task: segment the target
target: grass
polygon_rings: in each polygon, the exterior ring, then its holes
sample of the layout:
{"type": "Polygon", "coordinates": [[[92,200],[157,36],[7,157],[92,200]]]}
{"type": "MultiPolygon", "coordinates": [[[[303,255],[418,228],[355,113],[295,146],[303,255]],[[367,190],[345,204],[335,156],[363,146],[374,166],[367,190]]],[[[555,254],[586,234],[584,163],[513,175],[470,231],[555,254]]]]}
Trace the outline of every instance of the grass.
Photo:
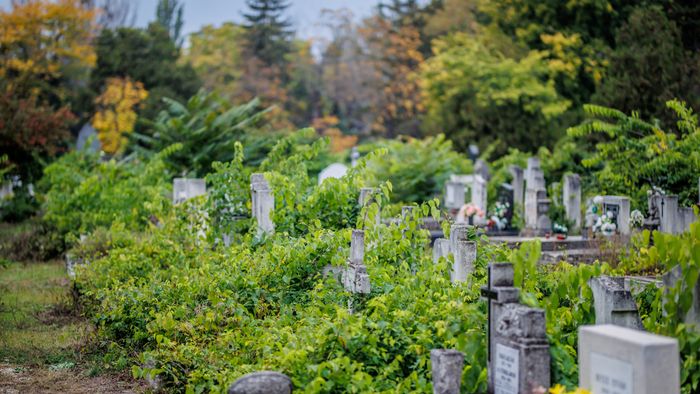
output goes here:
{"type": "Polygon", "coordinates": [[[68,280],[62,262],[24,264],[11,262],[6,268],[0,268],[0,358],[1,362],[34,366],[50,366],[75,364],[80,354],[80,349],[88,340],[91,334],[90,325],[73,313],[68,280]]]}

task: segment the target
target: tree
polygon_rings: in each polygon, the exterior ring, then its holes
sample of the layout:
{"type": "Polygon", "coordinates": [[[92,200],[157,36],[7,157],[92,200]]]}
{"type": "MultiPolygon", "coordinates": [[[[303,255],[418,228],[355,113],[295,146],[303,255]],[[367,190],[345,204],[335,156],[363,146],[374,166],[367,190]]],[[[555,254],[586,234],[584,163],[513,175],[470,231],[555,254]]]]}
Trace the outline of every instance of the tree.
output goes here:
{"type": "MultiPolygon", "coordinates": [[[[129,78],[133,81],[141,82],[149,94],[144,106],[139,115],[148,119],[154,119],[163,107],[162,98],[169,97],[178,100],[185,100],[195,94],[202,85],[191,65],[178,63],[180,51],[162,26],[157,23],[153,23],[146,29],[122,28],[114,30],[104,29],[96,41],[97,61],[96,67],[92,74],[90,84],[92,91],[101,92],[108,79],[114,77],[129,78]]],[[[92,105],[94,98],[90,98],[88,107],[84,112],[93,114],[92,105]]]]}
{"type": "Polygon", "coordinates": [[[127,78],[111,78],[107,80],[105,88],[101,95],[96,99],[97,111],[93,118],[93,126],[97,131],[104,152],[113,155],[122,152],[126,145],[128,133],[133,132],[137,117],[135,108],[149,95],[140,82],[133,82],[127,78]]]}
{"type": "Polygon", "coordinates": [[[115,28],[125,26],[133,26],[137,15],[136,13],[137,9],[133,7],[132,0],[80,0],[87,8],[97,10],[97,23],[100,28],[115,28]]]}
{"type": "Polygon", "coordinates": [[[95,62],[95,53],[91,44],[95,26],[93,22],[95,13],[84,7],[76,0],[51,1],[47,0],[32,0],[24,2],[14,2],[11,11],[0,11],[0,83],[4,89],[22,97],[26,97],[31,94],[38,94],[40,98],[50,100],[55,104],[60,104],[65,100],[68,88],[67,80],[85,73],[95,62]]]}
{"type": "Polygon", "coordinates": [[[168,33],[170,37],[177,46],[181,48],[184,38],[182,37],[183,15],[184,5],[180,4],[178,0],[159,0],[156,12],[156,22],[160,24],[168,33]]]}
{"type": "Polygon", "coordinates": [[[680,32],[676,24],[670,21],[660,7],[636,8],[630,15],[628,21],[617,31],[615,49],[611,56],[609,69],[602,85],[594,98],[595,102],[627,112],[637,111],[642,118],[661,118],[669,125],[676,121],[665,109],[664,103],[676,97],[685,97],[691,106],[700,106],[700,79],[697,54],[688,53],[684,50],[680,32]]]}
{"type": "Polygon", "coordinates": [[[85,76],[95,61],[95,53],[91,44],[94,31],[94,12],[84,7],[76,0],[31,0],[23,2],[13,2],[10,11],[0,10],[0,147],[3,153],[7,153],[16,173],[27,183],[40,176],[43,163],[52,158],[66,147],[70,127],[76,119],[67,105],[74,91],[78,90],[76,80],[85,76]]]}
{"type": "Polygon", "coordinates": [[[557,93],[553,80],[549,79],[549,70],[541,52],[531,51],[518,58],[507,57],[499,50],[481,42],[464,33],[456,33],[434,42],[435,56],[425,62],[420,75],[427,111],[426,120],[423,126],[428,134],[443,132],[462,150],[466,150],[470,143],[477,142],[483,146],[495,142],[499,143],[495,153],[504,154],[507,147],[516,148],[526,151],[535,151],[541,146],[553,146],[560,135],[555,120],[571,105],[557,93]]]}
{"type": "Polygon", "coordinates": [[[238,93],[239,84],[243,71],[243,57],[240,45],[245,32],[244,28],[235,24],[227,22],[219,27],[208,25],[190,36],[190,44],[183,57],[186,62],[190,63],[203,82],[203,86],[209,90],[216,91],[232,102],[238,93]]]}
{"type": "Polygon", "coordinates": [[[247,0],[246,4],[251,12],[244,13],[247,49],[249,54],[258,58],[266,66],[276,66],[284,68],[286,61],[285,57],[291,50],[291,23],[282,17],[289,4],[284,0],[247,0]]]}

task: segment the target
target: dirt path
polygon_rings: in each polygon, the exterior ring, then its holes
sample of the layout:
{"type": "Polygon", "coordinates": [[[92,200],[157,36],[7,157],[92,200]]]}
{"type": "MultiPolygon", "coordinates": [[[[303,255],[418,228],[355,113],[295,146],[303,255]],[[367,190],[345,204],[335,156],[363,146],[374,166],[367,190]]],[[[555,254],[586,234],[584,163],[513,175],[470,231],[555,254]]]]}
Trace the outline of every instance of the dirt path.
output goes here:
{"type": "Polygon", "coordinates": [[[14,263],[0,270],[0,394],[13,393],[141,393],[146,391],[145,386],[134,381],[127,375],[117,375],[105,368],[94,348],[95,337],[91,325],[75,313],[69,291],[69,284],[62,262],[24,264],[14,263]]]}

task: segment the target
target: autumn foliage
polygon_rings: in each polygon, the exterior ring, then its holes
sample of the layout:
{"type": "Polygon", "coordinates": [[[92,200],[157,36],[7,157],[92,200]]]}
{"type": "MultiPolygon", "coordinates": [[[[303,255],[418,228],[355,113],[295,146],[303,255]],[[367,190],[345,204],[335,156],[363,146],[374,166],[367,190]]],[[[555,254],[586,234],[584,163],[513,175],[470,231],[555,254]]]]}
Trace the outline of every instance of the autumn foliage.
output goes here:
{"type": "Polygon", "coordinates": [[[128,139],[127,134],[133,132],[137,118],[136,107],[148,97],[148,93],[140,82],[133,82],[128,78],[109,78],[106,83],[104,91],[95,101],[97,109],[93,119],[93,126],[97,131],[104,152],[111,154],[120,152],[124,149],[128,139]]]}

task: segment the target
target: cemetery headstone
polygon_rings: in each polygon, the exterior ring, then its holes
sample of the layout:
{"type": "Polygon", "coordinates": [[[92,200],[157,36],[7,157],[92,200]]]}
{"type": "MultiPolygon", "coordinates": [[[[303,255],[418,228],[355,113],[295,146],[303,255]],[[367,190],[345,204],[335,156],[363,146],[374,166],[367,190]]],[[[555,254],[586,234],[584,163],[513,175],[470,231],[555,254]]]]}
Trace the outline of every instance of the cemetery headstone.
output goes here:
{"type": "Polygon", "coordinates": [[[525,204],[524,209],[525,224],[526,230],[536,230],[538,227],[537,223],[539,218],[538,211],[538,200],[546,196],[546,185],[543,172],[539,168],[539,159],[535,158],[530,158],[528,161],[528,168],[526,174],[525,204]]]}
{"type": "Polygon", "coordinates": [[[507,228],[510,228],[512,226],[515,203],[515,195],[514,190],[511,184],[502,183],[499,188],[498,201],[503,204],[507,204],[508,208],[505,214],[505,218],[507,222],[507,228]]]}
{"type": "Polygon", "coordinates": [[[245,375],[234,382],[228,389],[228,394],[292,394],[293,386],[291,379],[287,376],[281,373],[272,371],[261,371],[252,373],[245,375]]]}
{"type": "Polygon", "coordinates": [[[690,225],[697,220],[697,218],[692,207],[681,207],[678,212],[679,220],[679,227],[678,232],[681,233],[686,232],[690,230],[690,225]]]}
{"type": "Polygon", "coordinates": [[[471,226],[461,223],[457,224],[452,224],[450,232],[449,249],[452,253],[453,257],[453,264],[450,276],[452,283],[465,282],[474,269],[474,265],[477,255],[477,250],[476,243],[468,240],[468,230],[471,226]]]}
{"type": "Polygon", "coordinates": [[[464,354],[456,350],[450,349],[432,349],[430,354],[432,369],[433,394],[459,394],[460,392],[462,370],[464,363],[464,354]]]}
{"type": "Polygon", "coordinates": [[[349,261],[345,271],[342,276],[344,288],[351,293],[367,294],[371,292],[371,286],[370,279],[364,261],[364,231],[360,230],[353,230],[351,238],[351,248],[349,261]]]}
{"type": "Polygon", "coordinates": [[[251,174],[251,191],[252,213],[252,217],[256,219],[259,231],[269,234],[274,233],[274,224],[271,215],[274,210],[274,195],[267,181],[262,173],[251,174]]]}
{"type": "Polygon", "coordinates": [[[581,229],[581,181],[578,174],[568,174],[564,176],[563,183],[562,197],[567,219],[571,221],[574,225],[574,229],[581,229]]]}
{"type": "Polygon", "coordinates": [[[347,166],[341,163],[333,163],[328,166],[321,171],[318,176],[318,184],[320,185],[325,179],[330,178],[341,178],[347,174],[348,168],[347,166]]]}
{"type": "Polygon", "coordinates": [[[82,150],[88,142],[90,142],[89,151],[94,152],[99,152],[101,149],[100,142],[96,131],[89,122],[83,125],[79,132],[78,137],[76,142],[76,146],[77,150],[82,150]]]}
{"type": "Polygon", "coordinates": [[[445,196],[445,207],[449,209],[458,209],[462,207],[465,203],[465,184],[458,182],[454,182],[450,181],[446,183],[445,196]]]}
{"type": "Polygon", "coordinates": [[[589,279],[588,283],[593,293],[596,321],[596,325],[611,324],[639,330],[644,329],[640,319],[635,301],[630,291],[625,289],[625,284],[624,277],[618,277],[600,276],[589,279]]]}
{"type": "Polygon", "coordinates": [[[537,207],[537,226],[536,224],[537,235],[542,235],[547,233],[551,231],[552,225],[551,221],[549,217],[549,211],[551,200],[546,198],[546,192],[542,190],[538,192],[537,207]]]}
{"type": "Polygon", "coordinates": [[[680,394],[680,360],[678,343],[676,339],[657,335],[614,325],[581,326],[579,333],[578,357],[579,363],[579,386],[594,393],[621,394],[680,394]]]}
{"type": "Polygon", "coordinates": [[[515,303],[504,305],[499,318],[496,323],[494,339],[494,353],[491,366],[491,375],[495,394],[529,394],[539,388],[550,388],[550,358],[549,345],[547,337],[544,310],[525,306],[515,303]]]}
{"type": "Polygon", "coordinates": [[[525,187],[524,183],[525,181],[524,174],[524,170],[520,167],[516,165],[509,166],[509,168],[512,179],[511,183],[513,191],[514,197],[514,202],[521,205],[524,203],[524,197],[525,187]]]}
{"type": "Polygon", "coordinates": [[[354,167],[356,166],[360,157],[360,154],[358,149],[356,146],[351,149],[351,166],[354,167]]]}
{"type": "Polygon", "coordinates": [[[206,194],[206,184],[204,179],[190,178],[175,178],[173,181],[173,204],[179,204],[189,199],[206,194]]]}
{"type": "Polygon", "coordinates": [[[664,233],[675,234],[679,233],[677,227],[679,223],[678,210],[679,206],[678,201],[678,196],[672,195],[664,195],[661,199],[660,219],[659,230],[664,233]]]}
{"type": "MultiPolygon", "coordinates": [[[[361,188],[359,198],[359,206],[364,207],[372,202],[374,194],[378,192],[376,188],[361,188]]],[[[381,220],[381,213],[382,212],[378,211],[375,217],[375,225],[379,225],[381,220]]]]}
{"type": "Polygon", "coordinates": [[[485,179],[481,176],[477,174],[473,176],[473,181],[471,185],[471,200],[472,204],[479,208],[484,212],[484,216],[474,215],[474,224],[481,225],[485,224],[487,221],[486,215],[488,198],[487,191],[487,184],[485,179]]]}
{"type": "Polygon", "coordinates": [[[602,212],[608,214],[612,214],[613,220],[616,224],[618,233],[625,236],[629,236],[631,232],[630,223],[630,201],[629,197],[621,196],[602,196],[603,201],[602,204],[602,212]]]}
{"type": "Polygon", "coordinates": [[[433,248],[433,262],[438,263],[440,258],[447,258],[450,252],[450,240],[443,238],[438,238],[434,241],[433,248]]]}

